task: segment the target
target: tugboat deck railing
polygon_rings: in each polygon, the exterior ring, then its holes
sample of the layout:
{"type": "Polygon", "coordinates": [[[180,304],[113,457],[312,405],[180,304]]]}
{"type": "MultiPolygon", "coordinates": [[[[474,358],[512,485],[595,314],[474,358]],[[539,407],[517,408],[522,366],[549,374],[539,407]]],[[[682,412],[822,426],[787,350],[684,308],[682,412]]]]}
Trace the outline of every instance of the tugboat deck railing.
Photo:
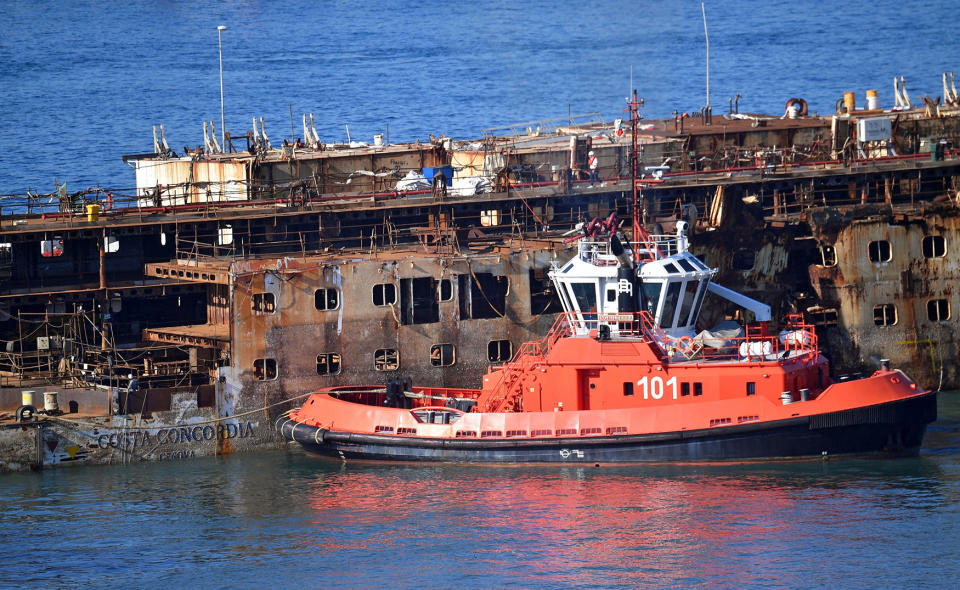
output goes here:
{"type": "Polygon", "coordinates": [[[672,337],[663,331],[650,313],[643,311],[638,313],[587,313],[567,312],[561,313],[544,339],[526,343],[516,353],[511,363],[522,364],[545,358],[551,347],[563,338],[595,338],[613,342],[622,341],[638,341],[654,343],[663,359],[672,362],[695,361],[699,362],[750,363],[781,361],[803,355],[818,355],[818,342],[813,326],[805,322],[799,313],[787,316],[782,335],[768,335],[764,326],[749,326],[744,336],[726,338],[720,337],[693,338],[688,336],[672,337]]]}

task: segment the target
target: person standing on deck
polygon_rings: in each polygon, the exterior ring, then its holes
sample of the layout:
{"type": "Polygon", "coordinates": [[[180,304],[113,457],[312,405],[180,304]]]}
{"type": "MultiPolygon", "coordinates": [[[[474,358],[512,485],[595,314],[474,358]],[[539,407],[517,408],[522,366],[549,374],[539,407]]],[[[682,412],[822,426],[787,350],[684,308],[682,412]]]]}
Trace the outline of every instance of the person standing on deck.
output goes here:
{"type": "Polygon", "coordinates": [[[598,160],[594,152],[595,151],[589,151],[587,160],[590,177],[590,184],[592,187],[595,183],[599,182],[598,177],[598,160]]]}

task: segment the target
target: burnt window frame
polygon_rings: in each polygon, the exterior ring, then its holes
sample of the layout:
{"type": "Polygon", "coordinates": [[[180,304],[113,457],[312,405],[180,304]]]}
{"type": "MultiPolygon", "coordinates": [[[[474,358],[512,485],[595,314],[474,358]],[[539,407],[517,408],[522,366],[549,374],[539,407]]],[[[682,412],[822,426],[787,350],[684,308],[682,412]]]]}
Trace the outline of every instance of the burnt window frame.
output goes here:
{"type": "Polygon", "coordinates": [[[390,348],[381,348],[374,351],[374,369],[377,371],[390,372],[399,370],[401,363],[401,357],[398,349],[390,348]],[[394,358],[395,366],[391,367],[387,365],[391,353],[394,358]],[[380,360],[381,352],[383,357],[382,363],[380,360]]]}
{"type": "Polygon", "coordinates": [[[514,351],[512,342],[508,339],[494,339],[487,342],[487,358],[489,363],[501,363],[509,361],[513,356],[514,351]],[[506,343],[508,346],[508,353],[505,357],[502,355],[497,355],[497,359],[494,359],[491,353],[491,346],[497,343],[498,352],[502,352],[502,343],[506,343]]]}
{"type": "Polygon", "coordinates": [[[442,278],[437,281],[437,302],[453,301],[454,297],[453,281],[449,278],[442,278]],[[446,297],[444,297],[444,284],[448,292],[446,297]]]}
{"type": "Polygon", "coordinates": [[[395,306],[399,300],[399,290],[396,283],[392,282],[374,284],[372,290],[372,301],[374,306],[379,307],[395,306]],[[386,287],[389,286],[392,290],[393,296],[392,301],[387,302],[386,293],[386,287]],[[381,291],[380,295],[381,303],[377,303],[378,295],[378,286],[381,291]]]}
{"type": "Polygon", "coordinates": [[[945,298],[933,298],[926,301],[927,318],[931,322],[936,323],[940,323],[948,321],[951,319],[951,308],[949,300],[945,298]],[[942,317],[940,307],[941,302],[945,308],[945,317],[942,317]],[[932,310],[936,310],[935,314],[931,313],[932,310]],[[934,315],[938,316],[935,318],[932,316],[934,315]],[[932,303],[935,307],[931,307],[932,303]]]}
{"type": "Polygon", "coordinates": [[[921,241],[921,248],[922,254],[925,259],[935,259],[944,258],[946,255],[945,237],[941,235],[925,235],[921,241]]]}
{"type": "Polygon", "coordinates": [[[756,252],[752,250],[742,248],[733,252],[730,261],[731,269],[742,272],[748,272],[753,270],[756,266],[756,252]],[[749,261],[751,265],[747,266],[743,264],[745,260],[749,261]]]}
{"type": "Polygon", "coordinates": [[[880,264],[889,262],[893,259],[892,246],[889,240],[882,239],[880,240],[873,240],[869,242],[867,247],[868,253],[868,260],[875,264],[880,264]],[[884,246],[886,249],[886,256],[885,258],[881,255],[884,254],[884,246]]]}
{"type": "Polygon", "coordinates": [[[828,268],[833,267],[837,265],[837,255],[835,246],[827,244],[821,244],[817,246],[821,256],[821,266],[828,268]]]}
{"type": "Polygon", "coordinates": [[[341,294],[339,289],[334,287],[326,287],[324,288],[319,288],[315,290],[314,298],[315,309],[319,311],[334,311],[339,309],[341,304],[342,299],[341,294]],[[325,304],[329,304],[329,293],[335,293],[336,299],[335,304],[331,307],[327,306],[321,308],[319,304],[320,300],[320,295],[321,291],[324,292],[323,300],[325,304]]]}
{"type": "Polygon", "coordinates": [[[874,324],[879,327],[887,327],[896,325],[899,320],[899,314],[896,304],[890,303],[876,304],[873,309],[873,316],[874,324]],[[892,321],[885,321],[889,319],[889,311],[892,311],[892,321]]]}
{"type": "Polygon", "coordinates": [[[431,345],[429,356],[431,366],[439,368],[453,366],[456,362],[456,352],[455,345],[451,343],[439,343],[431,345]]]}
{"type": "Polygon", "coordinates": [[[276,358],[266,357],[254,359],[253,368],[254,380],[261,381],[272,381],[277,379],[279,374],[279,368],[276,358]]]}
{"type": "Polygon", "coordinates": [[[267,291],[257,292],[251,294],[251,308],[253,312],[261,314],[274,314],[277,308],[276,301],[276,296],[274,293],[267,291]]]}
{"type": "Polygon", "coordinates": [[[317,355],[317,375],[337,375],[341,374],[342,368],[342,355],[337,352],[329,352],[325,353],[321,353],[317,355]],[[324,372],[320,371],[321,360],[320,362],[321,357],[326,357],[327,361],[327,366],[329,367],[333,365],[333,357],[336,357],[336,370],[332,371],[328,370],[324,372]]]}

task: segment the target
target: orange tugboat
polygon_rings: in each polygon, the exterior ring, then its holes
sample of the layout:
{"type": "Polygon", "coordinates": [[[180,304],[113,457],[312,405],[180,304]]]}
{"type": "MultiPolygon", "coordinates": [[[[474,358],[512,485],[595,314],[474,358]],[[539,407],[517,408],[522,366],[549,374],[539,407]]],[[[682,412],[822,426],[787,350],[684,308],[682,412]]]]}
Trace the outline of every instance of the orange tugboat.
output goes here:
{"type": "Polygon", "coordinates": [[[412,387],[398,381],[378,386],[339,387],[320,390],[276,423],[283,435],[313,453],[347,459],[496,463],[588,463],[738,460],[886,454],[917,454],[928,423],[936,418],[936,393],[920,389],[908,376],[885,363],[870,377],[832,382],[828,361],[818,350],[815,331],[798,316],[788,318],[788,328],[778,334],[768,333],[769,307],[711,282],[715,272],[687,250],[684,221],[673,236],[643,236],[643,241],[625,249],[612,220],[595,220],[582,229],[575,258],[549,272],[565,309],[544,339],[524,344],[509,362],[489,370],[480,389],[412,387]],[[697,334],[694,329],[705,294],[709,292],[753,311],[758,323],[744,330],[734,321],[697,334]]]}

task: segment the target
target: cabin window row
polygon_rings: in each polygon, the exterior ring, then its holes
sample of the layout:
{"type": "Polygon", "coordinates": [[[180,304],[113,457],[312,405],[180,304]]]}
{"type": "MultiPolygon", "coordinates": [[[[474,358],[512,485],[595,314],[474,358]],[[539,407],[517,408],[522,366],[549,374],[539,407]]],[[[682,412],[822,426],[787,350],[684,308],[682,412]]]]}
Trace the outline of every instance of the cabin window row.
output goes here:
{"type": "MultiPolygon", "coordinates": [[[[472,273],[467,275],[458,275],[454,278],[435,279],[431,277],[402,278],[397,281],[374,284],[371,291],[371,301],[374,307],[395,307],[401,324],[406,325],[436,322],[440,320],[440,303],[454,300],[454,280],[458,282],[460,319],[477,319],[503,317],[506,312],[506,299],[509,294],[509,277],[483,273],[472,273]]],[[[553,298],[544,278],[531,269],[531,309],[538,313],[548,312],[553,298]]],[[[340,309],[342,301],[342,291],[335,287],[319,288],[314,291],[314,304],[317,311],[334,311],[340,309]]],[[[270,292],[258,292],[251,295],[252,309],[256,314],[274,314],[277,310],[277,296],[270,292]]]]}
{"type": "MultiPolygon", "coordinates": [[[[922,255],[926,259],[944,258],[947,254],[944,236],[934,235],[922,237],[921,244],[922,255]]],[[[889,240],[874,240],[867,243],[867,256],[869,261],[873,263],[884,263],[892,260],[892,246],[889,240]]],[[[837,265],[837,258],[834,246],[828,245],[821,245],[820,250],[823,266],[830,267],[837,265]]]]}
{"type": "MultiPolygon", "coordinates": [[[[456,353],[454,344],[444,343],[431,346],[429,355],[431,366],[440,367],[447,367],[456,363],[456,353]]],[[[378,371],[394,371],[400,369],[400,354],[397,349],[385,348],[374,350],[374,368],[378,371]]],[[[337,375],[341,373],[342,365],[342,356],[338,353],[328,352],[317,355],[316,360],[316,371],[318,375],[337,375]]],[[[493,340],[488,343],[487,351],[488,361],[492,363],[499,363],[508,361],[512,357],[513,351],[512,343],[508,340],[493,340]]],[[[254,360],[254,378],[261,381],[276,379],[278,375],[277,360],[272,358],[262,358],[254,360]]]]}
{"type": "MultiPolygon", "coordinates": [[[[951,311],[950,302],[946,299],[929,299],[925,306],[927,319],[932,322],[944,322],[951,319],[951,311]]],[[[875,325],[883,327],[896,325],[899,319],[898,314],[897,305],[890,303],[875,305],[873,309],[874,321],[875,325]]]]}

